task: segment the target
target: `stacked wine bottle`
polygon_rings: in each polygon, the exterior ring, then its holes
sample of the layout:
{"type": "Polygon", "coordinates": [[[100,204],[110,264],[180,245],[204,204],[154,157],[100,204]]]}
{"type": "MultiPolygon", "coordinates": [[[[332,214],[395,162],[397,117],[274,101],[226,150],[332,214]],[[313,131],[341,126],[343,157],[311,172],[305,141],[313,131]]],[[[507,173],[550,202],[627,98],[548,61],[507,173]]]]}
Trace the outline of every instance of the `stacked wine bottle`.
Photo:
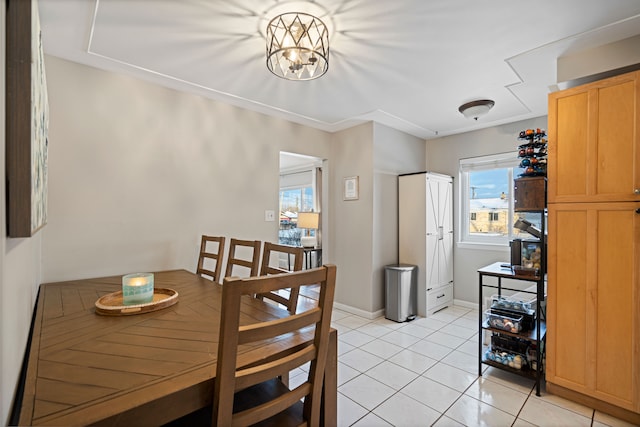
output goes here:
{"type": "Polygon", "coordinates": [[[546,176],[547,166],[547,146],[546,131],[539,129],[527,129],[519,133],[518,139],[524,142],[518,146],[518,157],[521,159],[520,166],[524,171],[519,176],[546,176]]]}

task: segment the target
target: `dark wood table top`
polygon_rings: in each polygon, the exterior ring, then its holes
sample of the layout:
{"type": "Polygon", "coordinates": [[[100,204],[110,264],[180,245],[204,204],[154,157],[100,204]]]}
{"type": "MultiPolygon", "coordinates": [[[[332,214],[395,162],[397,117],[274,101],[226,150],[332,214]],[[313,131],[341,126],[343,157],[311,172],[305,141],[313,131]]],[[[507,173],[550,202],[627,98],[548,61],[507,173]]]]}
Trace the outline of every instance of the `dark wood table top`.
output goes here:
{"type": "MultiPolygon", "coordinates": [[[[102,425],[161,424],[211,403],[215,375],[222,286],[184,270],[155,272],[155,287],[175,289],[179,294],[178,303],[158,311],[138,315],[118,316],[96,315],[94,303],[98,298],[121,289],[121,276],[42,284],[36,308],[24,388],[20,410],[19,425],[102,425]]],[[[285,316],[288,312],[249,297],[243,306],[241,319],[257,319],[266,320],[285,316]]],[[[243,347],[241,358],[250,361],[260,358],[265,346],[287,347],[310,339],[310,334],[302,333],[286,340],[274,340],[259,346],[243,347]]],[[[335,359],[331,371],[330,386],[335,387],[335,359]]],[[[331,404],[329,416],[335,420],[335,404],[331,404]]],[[[335,330],[332,348],[335,354],[335,330]]]]}

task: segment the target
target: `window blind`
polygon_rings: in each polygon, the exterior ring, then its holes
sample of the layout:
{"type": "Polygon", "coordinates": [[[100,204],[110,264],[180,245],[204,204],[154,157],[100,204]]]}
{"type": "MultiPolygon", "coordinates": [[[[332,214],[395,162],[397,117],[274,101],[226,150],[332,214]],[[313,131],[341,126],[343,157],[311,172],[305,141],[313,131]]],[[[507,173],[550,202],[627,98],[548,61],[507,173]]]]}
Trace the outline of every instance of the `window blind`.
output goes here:
{"type": "Polygon", "coordinates": [[[503,153],[494,155],[461,159],[460,162],[460,172],[469,172],[490,169],[517,167],[520,162],[517,152],[510,152],[508,153],[503,153]]]}

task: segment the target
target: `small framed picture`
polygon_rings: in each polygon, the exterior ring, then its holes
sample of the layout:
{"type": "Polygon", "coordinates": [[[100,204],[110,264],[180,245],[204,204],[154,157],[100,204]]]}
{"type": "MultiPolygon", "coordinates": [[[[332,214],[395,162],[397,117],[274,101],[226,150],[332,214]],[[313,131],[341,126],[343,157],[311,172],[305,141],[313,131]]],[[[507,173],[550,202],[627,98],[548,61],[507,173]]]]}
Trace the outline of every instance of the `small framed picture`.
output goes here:
{"type": "Polygon", "coordinates": [[[343,200],[358,200],[359,196],[359,181],[358,176],[348,177],[344,178],[343,191],[343,200]]]}

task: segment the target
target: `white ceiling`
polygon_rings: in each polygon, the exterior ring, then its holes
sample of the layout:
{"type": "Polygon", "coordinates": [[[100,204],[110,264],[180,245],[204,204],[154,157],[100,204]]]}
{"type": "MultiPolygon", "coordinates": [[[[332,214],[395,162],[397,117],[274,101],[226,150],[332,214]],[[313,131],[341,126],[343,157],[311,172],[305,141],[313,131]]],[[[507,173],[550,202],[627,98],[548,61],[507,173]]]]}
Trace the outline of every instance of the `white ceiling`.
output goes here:
{"type": "Polygon", "coordinates": [[[313,2],[265,0],[40,0],[39,5],[45,53],[103,69],[131,74],[147,80],[323,130],[336,131],[370,120],[428,139],[545,115],[549,88],[556,84],[556,59],[640,34],[640,0],[627,0],[318,0],[313,2]],[[266,68],[264,28],[273,14],[289,7],[298,11],[309,7],[333,28],[328,73],[316,80],[303,82],[286,81],[271,74],[266,68]],[[476,121],[464,118],[458,111],[458,106],[473,99],[494,99],[496,107],[476,121]]]}

